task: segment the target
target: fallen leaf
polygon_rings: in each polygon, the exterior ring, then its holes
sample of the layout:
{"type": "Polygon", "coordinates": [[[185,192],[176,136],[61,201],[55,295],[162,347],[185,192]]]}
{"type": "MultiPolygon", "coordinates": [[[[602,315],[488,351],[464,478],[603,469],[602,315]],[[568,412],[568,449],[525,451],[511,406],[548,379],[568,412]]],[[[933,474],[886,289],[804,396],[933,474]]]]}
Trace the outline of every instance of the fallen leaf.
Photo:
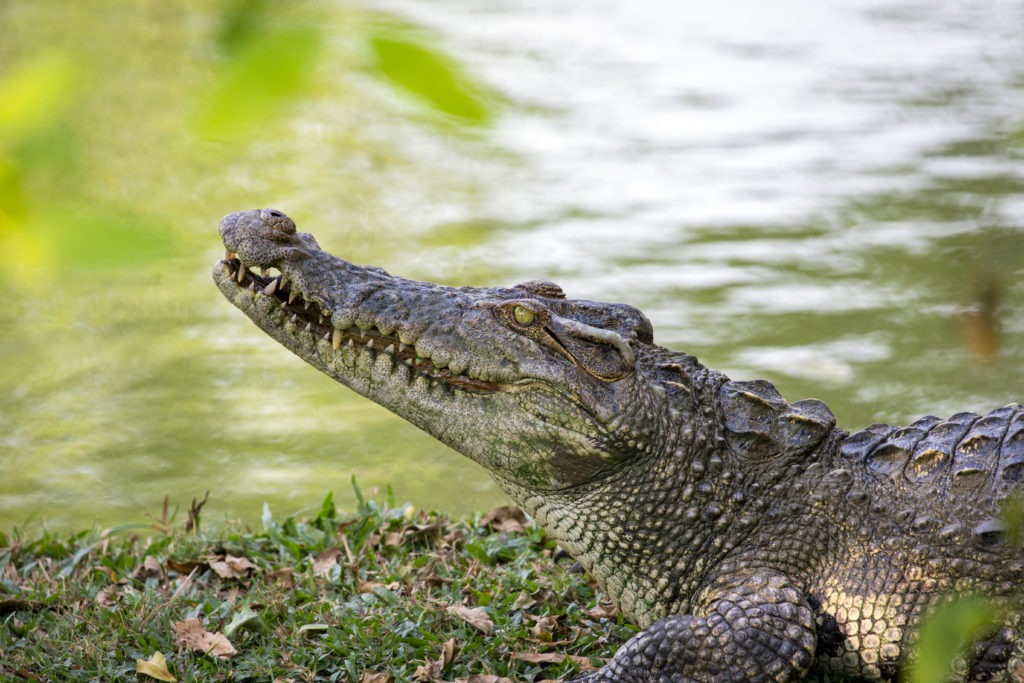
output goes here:
{"type": "Polygon", "coordinates": [[[443,643],[440,659],[436,660],[426,658],[425,663],[417,668],[413,675],[413,680],[427,682],[440,681],[444,670],[453,661],[456,643],[454,638],[443,643]]]}
{"type": "Polygon", "coordinates": [[[580,669],[587,670],[594,670],[597,668],[590,663],[590,659],[586,657],[554,652],[546,653],[516,653],[511,656],[512,659],[529,663],[540,664],[559,664],[568,659],[574,662],[580,669]]]}
{"type": "Polygon", "coordinates": [[[175,640],[178,645],[183,645],[189,649],[202,652],[221,659],[227,659],[238,653],[230,641],[221,633],[210,632],[204,629],[199,619],[194,617],[173,624],[175,632],[175,640]]]}
{"type": "Polygon", "coordinates": [[[537,604],[537,600],[525,591],[520,591],[520,592],[513,604],[512,608],[515,610],[529,609],[533,607],[537,604]]]}
{"type": "Polygon", "coordinates": [[[456,640],[453,638],[443,643],[441,656],[442,668],[446,668],[454,659],[455,648],[456,646],[456,640]]]}
{"type": "Polygon", "coordinates": [[[256,571],[256,566],[246,558],[242,557],[236,557],[228,554],[221,560],[211,560],[209,563],[210,568],[222,578],[243,578],[256,571]]]}
{"type": "Polygon", "coordinates": [[[180,559],[168,558],[165,563],[166,567],[181,574],[187,575],[198,566],[205,564],[205,563],[197,559],[180,559]]]}
{"type": "Polygon", "coordinates": [[[324,577],[328,575],[332,568],[338,564],[338,559],[341,555],[342,551],[336,547],[324,549],[313,561],[313,572],[316,577],[324,577]]]}
{"type": "Polygon", "coordinates": [[[358,591],[361,593],[374,593],[379,588],[383,588],[386,586],[379,582],[359,579],[358,584],[358,591]]]}
{"type": "Polygon", "coordinates": [[[618,612],[616,605],[610,599],[602,599],[597,606],[587,611],[587,614],[593,618],[598,619],[607,619],[614,618],[618,612]]]}
{"type": "Polygon", "coordinates": [[[391,675],[383,672],[365,671],[360,674],[359,683],[391,683],[392,679],[391,675]]]}
{"type": "Polygon", "coordinates": [[[494,509],[487,513],[480,521],[480,526],[490,526],[496,531],[506,533],[517,533],[525,531],[528,527],[529,523],[524,512],[519,507],[506,505],[494,509]]]}
{"type": "Polygon", "coordinates": [[[535,624],[530,629],[531,634],[538,640],[545,642],[549,642],[553,640],[553,631],[557,628],[559,619],[557,617],[549,615],[535,618],[535,624]]]}
{"type": "Polygon", "coordinates": [[[0,600],[0,617],[10,613],[19,611],[32,612],[41,611],[46,606],[41,601],[16,599],[0,600]]]}
{"type": "Polygon", "coordinates": [[[294,568],[286,567],[263,575],[263,580],[270,583],[275,583],[284,588],[294,588],[294,568]]]}
{"type": "Polygon", "coordinates": [[[136,673],[143,674],[161,681],[166,681],[172,683],[176,683],[177,679],[169,672],[165,657],[161,652],[157,651],[147,660],[137,659],[137,666],[136,673]]]}
{"type": "Polygon", "coordinates": [[[402,537],[402,532],[396,531],[392,531],[386,533],[384,542],[385,546],[389,546],[394,547],[401,545],[402,537]]]}
{"type": "Polygon", "coordinates": [[[487,635],[493,634],[494,629],[494,624],[483,607],[470,608],[464,605],[452,605],[447,608],[447,612],[458,617],[487,635]]]}
{"type": "Polygon", "coordinates": [[[116,604],[119,597],[117,585],[111,587],[108,589],[100,590],[96,595],[94,600],[99,606],[110,607],[116,604]]]}
{"type": "Polygon", "coordinates": [[[163,574],[163,568],[160,562],[154,557],[150,555],[145,558],[142,564],[138,565],[130,574],[131,578],[143,581],[150,578],[162,578],[163,574]]]}
{"type": "Polygon", "coordinates": [[[412,680],[422,683],[428,683],[439,680],[443,669],[442,668],[439,661],[433,660],[426,658],[425,663],[416,668],[412,676],[412,680]]]}

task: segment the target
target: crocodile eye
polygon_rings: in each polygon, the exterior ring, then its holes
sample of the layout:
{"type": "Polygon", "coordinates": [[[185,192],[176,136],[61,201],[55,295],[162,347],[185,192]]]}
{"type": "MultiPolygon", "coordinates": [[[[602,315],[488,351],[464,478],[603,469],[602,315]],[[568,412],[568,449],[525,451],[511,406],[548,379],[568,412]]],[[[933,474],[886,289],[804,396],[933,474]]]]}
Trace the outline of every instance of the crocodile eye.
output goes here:
{"type": "Polygon", "coordinates": [[[535,319],[535,313],[531,310],[520,305],[514,306],[513,314],[515,321],[519,324],[525,326],[531,325],[535,319]]]}

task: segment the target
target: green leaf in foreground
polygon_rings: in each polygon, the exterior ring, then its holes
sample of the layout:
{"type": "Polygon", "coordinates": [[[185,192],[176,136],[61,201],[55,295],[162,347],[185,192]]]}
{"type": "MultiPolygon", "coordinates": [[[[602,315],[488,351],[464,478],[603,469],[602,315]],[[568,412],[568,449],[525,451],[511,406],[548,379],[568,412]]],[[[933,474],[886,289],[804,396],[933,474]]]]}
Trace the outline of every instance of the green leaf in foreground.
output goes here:
{"type": "Polygon", "coordinates": [[[452,59],[429,47],[394,35],[377,33],[369,36],[369,43],[376,60],[377,68],[394,85],[418,98],[434,109],[471,125],[483,125],[488,123],[492,117],[490,106],[480,94],[482,90],[452,59]]]}
{"type": "Polygon", "coordinates": [[[309,84],[319,56],[322,39],[321,31],[313,28],[297,28],[258,35],[244,44],[226,63],[201,104],[194,121],[194,128],[201,136],[214,138],[236,135],[273,120],[288,104],[293,103],[309,84]]]}
{"type": "Polygon", "coordinates": [[[959,597],[940,607],[924,621],[916,648],[916,660],[911,672],[910,683],[932,683],[948,679],[954,661],[988,629],[999,623],[1004,610],[992,600],[977,596],[959,597]]]}
{"type": "Polygon", "coordinates": [[[47,52],[17,66],[0,80],[0,129],[6,130],[4,136],[8,141],[18,133],[27,134],[44,126],[53,120],[63,108],[69,105],[78,89],[77,83],[81,78],[80,67],[66,55],[47,52]]]}

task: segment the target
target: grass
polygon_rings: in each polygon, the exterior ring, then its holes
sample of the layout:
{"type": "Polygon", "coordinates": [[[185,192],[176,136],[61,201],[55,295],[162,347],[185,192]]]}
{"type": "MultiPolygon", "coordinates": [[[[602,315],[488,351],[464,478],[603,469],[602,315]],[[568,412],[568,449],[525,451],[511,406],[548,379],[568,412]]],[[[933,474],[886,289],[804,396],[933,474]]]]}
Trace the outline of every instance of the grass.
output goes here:
{"type": "MultiPolygon", "coordinates": [[[[0,681],[344,681],[352,683],[558,681],[599,665],[635,632],[544,532],[512,507],[460,521],[385,500],[364,500],[357,487],[357,510],[342,515],[328,494],[316,518],[277,520],[265,509],[262,531],[231,524],[208,533],[199,523],[204,501],[194,501],[183,524],[171,523],[166,500],[161,519],[150,526],[85,531],[72,534],[0,532],[0,681]]],[[[969,595],[940,608],[923,629],[913,681],[938,680],[958,651],[1000,622],[1007,606],[969,595]]]]}
{"type": "Polygon", "coordinates": [[[0,532],[0,680],[59,681],[175,680],[182,681],[345,681],[367,683],[394,681],[535,681],[570,677],[583,668],[598,665],[634,632],[567,558],[559,559],[555,544],[541,530],[507,508],[463,521],[417,511],[390,501],[362,500],[352,514],[338,513],[329,494],[316,518],[277,520],[265,512],[262,531],[234,525],[208,532],[198,524],[202,503],[194,503],[184,525],[173,525],[166,517],[146,530],[137,527],[69,534],[0,532]],[[166,656],[166,676],[158,667],[139,674],[140,661],[159,665],[157,653],[166,656]]]}

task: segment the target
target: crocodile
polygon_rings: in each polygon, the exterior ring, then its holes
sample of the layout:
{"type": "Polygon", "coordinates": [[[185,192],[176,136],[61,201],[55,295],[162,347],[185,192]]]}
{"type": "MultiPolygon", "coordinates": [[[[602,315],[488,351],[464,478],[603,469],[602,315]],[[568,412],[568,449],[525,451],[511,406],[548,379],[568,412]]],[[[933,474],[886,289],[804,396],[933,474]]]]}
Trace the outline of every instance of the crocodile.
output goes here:
{"type": "Polygon", "coordinates": [[[218,226],[227,252],[212,274],[223,295],[268,334],[317,369],[395,413],[486,468],[503,490],[583,566],[639,630],[597,670],[582,673],[581,681],[791,681],[817,671],[851,680],[893,679],[910,665],[920,620],[955,593],[985,593],[1005,605],[1005,619],[986,630],[960,660],[953,677],[966,681],[1024,678],[1024,649],[1017,591],[1024,578],[1024,554],[1005,529],[1000,505],[1024,487],[1024,405],[1011,404],[983,415],[964,412],[945,419],[928,415],[905,427],[876,424],[851,434],[839,428],[829,407],[815,398],[789,402],[767,380],[735,381],[684,353],[656,346],[651,321],[631,305],[571,299],[554,283],[540,279],[505,288],[452,287],[394,277],[380,268],[356,266],[325,251],[282,212],[268,209],[230,213],[218,226]]]}

